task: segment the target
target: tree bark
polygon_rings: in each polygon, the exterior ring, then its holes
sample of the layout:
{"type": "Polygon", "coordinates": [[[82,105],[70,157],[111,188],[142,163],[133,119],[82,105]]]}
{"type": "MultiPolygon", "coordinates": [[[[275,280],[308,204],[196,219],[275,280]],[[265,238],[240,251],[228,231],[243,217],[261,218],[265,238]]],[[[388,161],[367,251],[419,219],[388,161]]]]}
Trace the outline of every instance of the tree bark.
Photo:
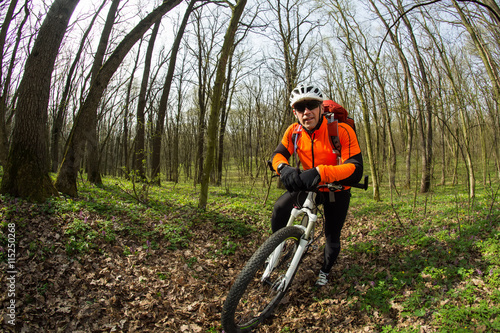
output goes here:
{"type": "Polygon", "coordinates": [[[48,147],[46,139],[48,132],[47,125],[51,78],[59,48],[67,28],[69,20],[79,0],[55,0],[51,6],[38,34],[32,50],[26,62],[24,73],[18,90],[19,96],[11,146],[1,185],[1,192],[39,202],[46,200],[51,195],[57,194],[48,173],[48,147]]]}
{"type": "MultiPolygon", "coordinates": [[[[5,167],[6,165],[9,151],[8,128],[6,118],[8,108],[7,105],[7,101],[9,93],[11,79],[15,61],[15,55],[19,46],[21,31],[29,16],[29,13],[26,2],[25,7],[25,15],[18,29],[18,36],[14,45],[13,55],[7,72],[7,76],[3,82],[2,71],[0,71],[0,82],[2,82],[3,86],[0,97],[0,164],[5,167]]],[[[3,68],[4,60],[4,48],[5,46],[7,33],[14,14],[15,7],[17,6],[17,1],[12,0],[10,4],[0,31],[0,62],[3,68]]]]}
{"type": "Polygon", "coordinates": [[[65,86],[61,97],[59,103],[56,114],[53,121],[53,125],[51,131],[51,168],[52,172],[57,172],[59,165],[59,146],[62,128],[67,109],[68,101],[68,96],[72,87],[73,77],[77,65],[80,60],[87,38],[100,12],[108,0],[105,0],[95,14],[92,19],[87,29],[84,33],[72,64],[70,67],[66,80],[65,86]]]}
{"type": "Polygon", "coordinates": [[[144,67],[143,76],[141,84],[136,115],[137,119],[136,127],[135,150],[135,171],[137,172],[137,176],[142,180],[146,180],[145,165],[146,167],[145,140],[145,118],[144,113],[146,105],[146,95],[149,79],[150,70],[153,51],[160,24],[160,21],[157,21],[154,26],[152,32],[148,45],[144,67]]]}
{"type": "Polygon", "coordinates": [[[207,156],[205,162],[203,170],[200,197],[198,207],[205,210],[208,199],[208,189],[210,174],[214,165],[215,157],[215,149],[218,131],[217,131],[220,112],[222,91],[225,79],[228,59],[234,44],[234,40],[241,16],[246,5],[247,0],[238,0],[238,1],[232,10],[232,15],[224,40],[219,61],[218,61],[216,78],[213,89],[213,96],[207,134],[208,138],[207,156]]]}
{"type": "Polygon", "coordinates": [[[167,74],[164,83],[160,100],[156,125],[152,138],[153,142],[152,163],[151,179],[160,185],[160,179],[159,175],[160,171],[161,149],[161,142],[164,129],[164,125],[168,99],[176,64],[177,56],[184,32],[190,15],[197,0],[191,0],[185,13],[172,47],[167,74]]]}
{"type": "MultiPolygon", "coordinates": [[[[99,152],[99,142],[97,130],[98,107],[89,111],[89,122],[87,134],[88,135],[87,144],[87,166],[88,180],[93,184],[100,186],[102,185],[102,181],[99,169],[99,163],[100,159],[99,152]]],[[[111,4],[98,46],[92,68],[91,69],[91,88],[97,78],[100,69],[101,69],[111,33],[115,20],[120,0],[113,0],[111,4]]]]}
{"type": "Polygon", "coordinates": [[[342,18],[335,18],[337,21],[344,34],[345,38],[344,44],[348,52],[349,61],[352,68],[357,92],[361,103],[361,107],[363,115],[363,125],[367,152],[371,175],[373,194],[373,199],[376,201],[380,201],[380,188],[378,176],[378,172],[373,151],[373,141],[371,131],[369,110],[368,109],[368,104],[366,101],[363,90],[363,85],[358,67],[358,59],[356,58],[355,49],[351,35],[351,30],[344,10],[340,5],[336,0],[334,5],[342,18]]]}
{"type": "Polygon", "coordinates": [[[92,113],[97,109],[101,98],[112,76],[132,47],[156,21],[161,19],[163,15],[180,3],[182,0],[169,0],[164,2],[152,12],[143,19],[139,23],[122,41],[117,47],[110,57],[101,68],[94,82],[91,87],[87,97],[80,109],[75,119],[73,127],[66,145],[64,159],[59,170],[56,181],[56,188],[63,193],[72,196],[77,196],[77,185],[76,183],[80,160],[83,155],[86,140],[90,139],[88,133],[92,113]]]}
{"type": "MultiPolygon", "coordinates": [[[[410,110],[410,88],[418,103],[418,96],[413,82],[409,64],[401,46],[396,36],[390,29],[389,25],[378,9],[373,0],[369,0],[377,15],[386,28],[393,44],[397,51],[400,62],[404,70],[404,88],[403,90],[404,98],[402,102],[403,108],[406,112],[405,118],[406,122],[405,124],[406,128],[406,144],[405,167],[405,188],[409,189],[411,182],[411,160],[413,148],[413,125],[412,116],[410,110]]],[[[390,11],[388,7],[386,7],[390,11]]]]}

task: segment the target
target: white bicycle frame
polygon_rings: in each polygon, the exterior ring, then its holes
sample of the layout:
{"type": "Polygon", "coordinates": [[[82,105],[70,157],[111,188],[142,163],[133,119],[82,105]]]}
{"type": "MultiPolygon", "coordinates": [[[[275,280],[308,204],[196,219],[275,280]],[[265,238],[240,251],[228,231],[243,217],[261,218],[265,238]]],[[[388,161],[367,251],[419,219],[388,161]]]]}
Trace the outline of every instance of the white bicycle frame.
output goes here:
{"type": "MultiPolygon", "coordinates": [[[[316,196],[316,192],[308,192],[307,198],[301,208],[293,207],[287,226],[294,226],[303,229],[304,233],[300,240],[291,263],[287,271],[276,288],[277,291],[285,291],[294,274],[301,259],[308,245],[313,238],[314,227],[317,220],[317,216],[314,212],[314,203],[316,196]],[[294,225],[295,220],[300,216],[305,214],[307,214],[308,218],[308,222],[306,226],[302,225],[294,225]]],[[[283,248],[283,243],[281,243],[273,252],[270,256],[268,264],[262,276],[261,281],[264,282],[269,277],[275,266],[277,261],[279,258],[283,248]]]]}

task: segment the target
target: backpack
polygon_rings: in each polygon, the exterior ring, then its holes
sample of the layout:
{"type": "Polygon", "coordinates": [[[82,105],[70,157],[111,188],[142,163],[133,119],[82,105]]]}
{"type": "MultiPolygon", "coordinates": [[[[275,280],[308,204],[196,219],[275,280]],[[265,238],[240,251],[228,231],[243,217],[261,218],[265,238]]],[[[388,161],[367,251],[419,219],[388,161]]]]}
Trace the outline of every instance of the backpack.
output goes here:
{"type": "MultiPolygon", "coordinates": [[[[350,126],[356,131],[354,119],[348,116],[348,113],[346,109],[337,103],[332,100],[323,100],[324,115],[328,123],[328,132],[329,134],[333,152],[337,155],[337,163],[341,165],[340,159],[342,147],[338,135],[338,123],[344,123],[350,126]]],[[[294,132],[292,135],[292,139],[294,143],[294,153],[296,152],[299,132],[294,132]]]]}
{"type": "Polygon", "coordinates": [[[337,103],[332,100],[325,100],[323,103],[325,117],[328,121],[328,130],[330,137],[332,145],[339,153],[340,155],[341,147],[340,141],[338,135],[338,122],[347,124],[351,127],[356,131],[355,123],[353,118],[349,117],[346,109],[337,103]]]}

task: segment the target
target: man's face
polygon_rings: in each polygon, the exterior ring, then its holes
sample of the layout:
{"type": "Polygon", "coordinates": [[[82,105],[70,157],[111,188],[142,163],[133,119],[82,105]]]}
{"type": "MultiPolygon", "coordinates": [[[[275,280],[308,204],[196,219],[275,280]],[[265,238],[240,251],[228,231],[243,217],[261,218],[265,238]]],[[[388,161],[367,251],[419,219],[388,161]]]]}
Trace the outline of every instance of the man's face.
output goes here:
{"type": "Polygon", "coordinates": [[[302,126],[308,130],[313,130],[317,125],[323,112],[322,102],[315,100],[306,100],[299,102],[295,103],[293,107],[294,109],[293,111],[296,117],[299,121],[302,126]]]}

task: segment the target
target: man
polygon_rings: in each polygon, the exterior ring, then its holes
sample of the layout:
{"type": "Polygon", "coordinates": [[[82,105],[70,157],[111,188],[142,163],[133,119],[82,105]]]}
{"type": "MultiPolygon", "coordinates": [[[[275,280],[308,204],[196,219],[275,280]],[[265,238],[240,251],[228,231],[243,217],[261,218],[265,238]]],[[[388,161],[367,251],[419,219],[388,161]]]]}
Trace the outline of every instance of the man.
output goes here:
{"type": "Polygon", "coordinates": [[[315,203],[324,205],[326,246],[324,252],[324,261],[315,285],[324,286],[327,282],[328,275],[340,252],[340,235],[348,210],[351,195],[348,185],[356,183],[361,179],[363,171],[362,157],[356,134],[350,126],[344,123],[338,123],[338,136],[341,146],[340,154],[332,145],[327,121],[323,114],[323,94],[319,88],[313,85],[298,85],[292,92],[290,98],[290,104],[298,121],[287,128],[281,142],[276,149],[272,156],[272,163],[288,192],[282,195],[275,204],[271,221],[273,233],[286,225],[291,211],[298,197],[299,192],[314,188],[319,184],[337,182],[346,186],[344,190],[334,192],[332,197],[329,192],[319,192],[315,203]],[[293,153],[296,153],[305,171],[300,172],[298,168],[290,166],[288,161],[293,153]]]}

